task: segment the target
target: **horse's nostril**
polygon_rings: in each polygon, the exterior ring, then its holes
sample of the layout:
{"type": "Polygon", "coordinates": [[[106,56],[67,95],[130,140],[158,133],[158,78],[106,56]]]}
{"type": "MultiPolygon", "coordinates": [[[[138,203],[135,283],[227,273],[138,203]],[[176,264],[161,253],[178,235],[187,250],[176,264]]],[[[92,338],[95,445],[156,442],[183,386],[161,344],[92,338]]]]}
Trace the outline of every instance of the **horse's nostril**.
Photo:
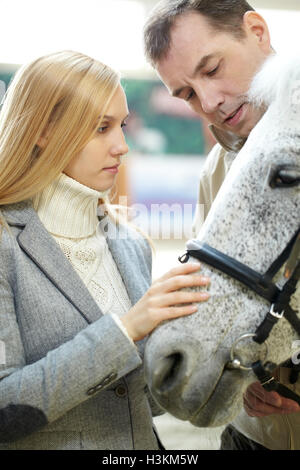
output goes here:
{"type": "Polygon", "coordinates": [[[164,394],[168,394],[180,385],[181,379],[185,368],[184,363],[184,359],[182,354],[177,352],[170,355],[166,357],[160,359],[156,365],[154,372],[153,382],[153,386],[156,392],[156,393],[164,395],[164,394]]]}

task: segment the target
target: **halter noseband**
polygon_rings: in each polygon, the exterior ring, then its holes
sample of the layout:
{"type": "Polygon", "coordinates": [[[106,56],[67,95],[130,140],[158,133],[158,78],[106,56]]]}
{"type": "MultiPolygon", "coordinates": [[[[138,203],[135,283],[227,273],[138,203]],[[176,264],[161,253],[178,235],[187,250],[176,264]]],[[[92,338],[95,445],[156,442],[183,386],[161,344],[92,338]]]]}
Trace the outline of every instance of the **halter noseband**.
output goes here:
{"type": "Polygon", "coordinates": [[[249,367],[243,366],[238,359],[234,359],[234,349],[237,343],[247,337],[252,337],[255,342],[259,344],[265,343],[274,325],[284,316],[300,336],[300,321],[296,313],[289,304],[290,300],[296,289],[297,283],[300,277],[300,228],[281,254],[273,263],[265,274],[263,275],[221,252],[204,243],[199,243],[196,239],[187,243],[187,252],[182,256],[178,258],[181,263],[186,263],[191,256],[219,270],[240,282],[271,303],[270,309],[263,320],[254,333],[243,335],[233,345],[231,351],[231,360],[227,366],[232,369],[253,370],[264,388],[269,391],[274,390],[286,397],[296,401],[300,405],[300,397],[289,389],[275,380],[273,376],[269,374],[260,361],[255,362],[249,367]],[[271,280],[286,262],[284,277],[288,280],[281,289],[271,280]]]}

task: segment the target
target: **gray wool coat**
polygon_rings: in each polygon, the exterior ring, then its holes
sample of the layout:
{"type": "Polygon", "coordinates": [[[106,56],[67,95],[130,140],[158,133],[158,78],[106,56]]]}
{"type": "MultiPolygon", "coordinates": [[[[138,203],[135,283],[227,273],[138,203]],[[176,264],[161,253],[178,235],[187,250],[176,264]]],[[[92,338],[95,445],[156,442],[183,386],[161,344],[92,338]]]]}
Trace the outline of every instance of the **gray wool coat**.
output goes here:
{"type": "MultiPolygon", "coordinates": [[[[109,314],[103,315],[90,293],[53,238],[44,227],[30,203],[25,202],[2,207],[2,212],[10,227],[10,232],[3,230],[0,243],[0,337],[2,356],[0,363],[0,449],[89,449],[157,449],[159,445],[154,427],[142,366],[143,342],[138,343],[138,348],[128,340],[109,314]]],[[[110,250],[122,277],[132,304],[136,303],[148,288],[151,281],[151,251],[148,243],[131,229],[119,226],[117,239],[106,237],[110,250]]],[[[156,414],[162,412],[152,403],[156,414]]],[[[112,222],[107,222],[108,232],[112,222]]]]}

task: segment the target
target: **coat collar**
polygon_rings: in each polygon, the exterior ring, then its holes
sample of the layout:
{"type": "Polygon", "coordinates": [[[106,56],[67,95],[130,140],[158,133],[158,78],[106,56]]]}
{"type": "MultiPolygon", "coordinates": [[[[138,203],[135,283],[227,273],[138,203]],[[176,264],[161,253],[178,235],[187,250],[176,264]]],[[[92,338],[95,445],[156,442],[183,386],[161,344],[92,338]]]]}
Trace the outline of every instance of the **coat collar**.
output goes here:
{"type": "Polygon", "coordinates": [[[220,129],[219,129],[213,125],[209,125],[208,127],[218,143],[228,152],[232,152],[236,153],[240,151],[244,145],[247,139],[242,138],[238,137],[234,134],[228,131],[224,131],[220,129]]]}
{"type": "MultiPolygon", "coordinates": [[[[2,207],[3,214],[9,225],[22,228],[16,239],[22,249],[61,292],[79,311],[89,324],[95,321],[103,314],[87,288],[66,257],[62,255],[61,249],[43,225],[32,206],[31,202],[27,201],[2,207]]],[[[144,293],[147,286],[142,284],[138,270],[132,270],[128,276],[128,266],[137,266],[139,262],[132,240],[128,235],[125,228],[121,226],[116,234],[116,229],[112,221],[106,220],[107,234],[106,238],[109,248],[118,268],[133,306],[144,293]],[[118,235],[110,238],[108,233],[113,233],[118,235]]]]}

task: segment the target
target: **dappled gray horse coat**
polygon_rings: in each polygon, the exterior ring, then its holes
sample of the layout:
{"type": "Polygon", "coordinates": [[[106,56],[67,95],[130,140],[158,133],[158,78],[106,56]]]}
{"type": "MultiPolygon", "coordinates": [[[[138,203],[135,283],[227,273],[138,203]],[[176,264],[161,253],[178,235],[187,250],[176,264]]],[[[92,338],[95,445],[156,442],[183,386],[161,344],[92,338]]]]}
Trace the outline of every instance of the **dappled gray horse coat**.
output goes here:
{"type": "MultiPolygon", "coordinates": [[[[126,337],[108,313],[104,316],[84,284],[51,236],[44,227],[33,208],[27,202],[4,207],[2,211],[10,227],[11,235],[4,229],[0,244],[0,339],[5,345],[5,364],[0,365],[0,449],[156,449],[158,444],[152,425],[152,417],[146,393],[142,365],[143,341],[137,349],[126,337]]],[[[151,281],[151,251],[145,240],[131,229],[119,227],[119,239],[106,239],[122,277],[132,304],[136,303],[147,289],[151,281]]]]}

